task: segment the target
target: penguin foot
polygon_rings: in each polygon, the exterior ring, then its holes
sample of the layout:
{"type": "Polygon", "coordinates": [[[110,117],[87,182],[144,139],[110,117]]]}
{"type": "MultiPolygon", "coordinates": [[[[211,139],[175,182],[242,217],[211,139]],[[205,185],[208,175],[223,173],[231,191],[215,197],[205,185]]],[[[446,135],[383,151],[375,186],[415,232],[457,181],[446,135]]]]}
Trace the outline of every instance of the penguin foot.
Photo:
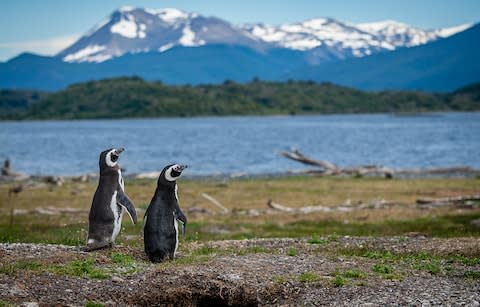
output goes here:
{"type": "Polygon", "coordinates": [[[102,249],[111,248],[112,248],[114,244],[110,242],[111,243],[103,242],[99,242],[90,244],[82,248],[82,251],[87,252],[89,252],[102,249]]]}

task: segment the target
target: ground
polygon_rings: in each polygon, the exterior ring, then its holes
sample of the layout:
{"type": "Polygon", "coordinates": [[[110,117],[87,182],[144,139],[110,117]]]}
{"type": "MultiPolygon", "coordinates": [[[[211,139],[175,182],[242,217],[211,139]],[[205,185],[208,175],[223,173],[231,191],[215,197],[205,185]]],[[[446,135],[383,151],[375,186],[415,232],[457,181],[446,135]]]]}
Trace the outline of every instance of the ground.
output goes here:
{"type": "Polygon", "coordinates": [[[245,305],[353,305],[364,304],[383,305],[387,304],[414,305],[456,304],[478,306],[480,302],[480,240],[473,238],[441,239],[427,238],[420,235],[412,237],[356,237],[340,236],[318,237],[307,239],[266,239],[184,243],[181,247],[177,259],[160,264],[150,264],[140,248],[116,246],[112,249],[89,253],[82,252],[76,247],[61,245],[31,244],[0,244],[1,267],[0,280],[0,305],[34,303],[41,305],[149,305],[172,304],[180,306],[245,305]]]}
{"type": "Polygon", "coordinates": [[[22,190],[15,194],[8,192],[19,184],[15,182],[0,183],[0,307],[25,304],[89,306],[112,305],[156,305],[167,304],[179,306],[248,305],[396,305],[480,305],[480,204],[479,200],[446,206],[423,208],[417,205],[417,199],[479,195],[480,178],[431,178],[404,179],[362,178],[324,178],[304,176],[288,176],[279,178],[199,179],[179,180],[180,205],[189,220],[186,237],[182,237],[177,259],[160,264],[151,264],[144,255],[141,231],[142,217],[155,188],[155,180],[133,180],[126,177],[126,191],[138,210],[139,222],[134,226],[126,216],[115,248],[89,253],[82,252],[80,248],[85,244],[88,212],[96,186],[96,178],[85,182],[69,180],[59,185],[36,180],[24,182],[22,190]],[[283,212],[267,207],[268,200],[292,208],[321,205],[330,209],[315,213],[283,212]],[[227,208],[227,214],[203,196],[207,194],[227,208]]]}

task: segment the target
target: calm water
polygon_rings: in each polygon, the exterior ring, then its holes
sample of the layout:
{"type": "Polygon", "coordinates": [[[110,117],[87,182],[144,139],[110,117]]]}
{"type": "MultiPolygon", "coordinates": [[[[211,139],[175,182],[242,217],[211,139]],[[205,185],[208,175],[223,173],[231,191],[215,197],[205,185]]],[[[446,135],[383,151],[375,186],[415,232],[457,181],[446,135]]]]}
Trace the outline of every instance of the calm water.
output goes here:
{"type": "Polygon", "coordinates": [[[168,163],[175,162],[189,164],[188,175],[204,175],[246,173],[251,174],[282,173],[292,169],[303,169],[304,165],[281,157],[275,153],[295,146],[314,158],[327,160],[342,166],[350,166],[362,164],[382,164],[389,167],[409,168],[414,167],[441,167],[463,165],[480,168],[480,113],[445,113],[425,116],[357,115],[270,117],[179,118],[175,119],[57,121],[0,122],[0,160],[10,158],[16,170],[33,174],[49,174],[72,175],[98,171],[98,154],[108,147],[125,147],[126,151],[121,155],[120,164],[130,173],[159,170],[168,163]]]}

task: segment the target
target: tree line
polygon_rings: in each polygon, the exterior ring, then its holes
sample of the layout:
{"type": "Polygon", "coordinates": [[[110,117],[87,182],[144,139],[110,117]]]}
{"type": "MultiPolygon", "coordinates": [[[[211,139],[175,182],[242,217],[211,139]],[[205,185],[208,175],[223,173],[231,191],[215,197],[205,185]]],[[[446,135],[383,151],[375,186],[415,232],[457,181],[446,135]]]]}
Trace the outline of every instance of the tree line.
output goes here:
{"type": "Polygon", "coordinates": [[[345,114],[368,113],[409,113],[441,111],[480,111],[480,83],[470,85],[450,93],[432,93],[416,91],[406,91],[388,90],[376,92],[368,92],[329,83],[317,83],[310,81],[301,81],[271,82],[255,79],[247,83],[238,83],[227,80],[222,84],[214,85],[209,84],[195,86],[185,85],[177,86],[165,85],[158,81],[148,82],[136,77],[122,77],[74,84],[63,90],[52,93],[30,91],[0,90],[0,118],[17,120],[28,119],[77,119],[100,118],[168,117],[216,116],[235,115],[328,114],[341,113],[345,114]]]}

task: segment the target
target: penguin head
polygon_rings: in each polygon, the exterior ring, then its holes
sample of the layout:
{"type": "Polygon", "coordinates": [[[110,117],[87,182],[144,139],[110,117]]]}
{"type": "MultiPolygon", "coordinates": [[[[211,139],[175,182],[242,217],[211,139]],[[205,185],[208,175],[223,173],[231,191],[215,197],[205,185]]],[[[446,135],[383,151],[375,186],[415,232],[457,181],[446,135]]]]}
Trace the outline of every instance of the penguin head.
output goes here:
{"type": "Polygon", "coordinates": [[[183,170],[188,167],[187,165],[173,164],[172,164],[165,166],[161,173],[158,180],[158,184],[161,185],[159,184],[170,186],[175,186],[175,183],[177,179],[181,176],[183,170]]]}
{"type": "Polygon", "coordinates": [[[111,148],[104,151],[100,154],[99,162],[100,170],[114,169],[115,170],[119,169],[118,162],[118,160],[120,155],[124,150],[124,148],[111,148]]]}

